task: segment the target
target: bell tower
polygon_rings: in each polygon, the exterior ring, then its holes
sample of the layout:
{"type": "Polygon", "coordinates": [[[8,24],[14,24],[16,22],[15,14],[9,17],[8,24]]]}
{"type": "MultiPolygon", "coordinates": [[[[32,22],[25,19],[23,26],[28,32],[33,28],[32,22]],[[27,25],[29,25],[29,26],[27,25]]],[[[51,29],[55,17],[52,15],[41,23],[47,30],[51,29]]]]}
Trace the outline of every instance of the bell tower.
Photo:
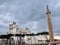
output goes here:
{"type": "Polygon", "coordinates": [[[50,40],[50,42],[54,42],[54,38],[53,31],[51,20],[50,16],[51,14],[50,10],[49,9],[47,4],[47,7],[46,13],[48,24],[48,28],[50,40]]]}

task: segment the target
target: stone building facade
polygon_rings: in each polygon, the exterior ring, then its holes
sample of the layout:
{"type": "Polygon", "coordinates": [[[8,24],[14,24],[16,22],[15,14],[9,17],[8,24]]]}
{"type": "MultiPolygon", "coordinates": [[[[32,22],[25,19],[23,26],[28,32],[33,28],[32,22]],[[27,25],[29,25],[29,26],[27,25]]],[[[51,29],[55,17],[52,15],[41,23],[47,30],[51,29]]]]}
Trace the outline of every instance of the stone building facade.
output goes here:
{"type": "MultiPolygon", "coordinates": [[[[47,41],[47,38],[45,38],[49,35],[39,35],[37,36],[25,36],[22,38],[23,39],[21,40],[27,44],[38,44],[43,42],[44,44],[46,39],[47,41]]],[[[19,28],[17,24],[15,23],[17,22],[13,22],[13,23],[9,25],[9,30],[8,34],[31,34],[31,31],[27,28],[25,29],[19,28]]],[[[13,38],[15,41],[16,44],[20,39],[20,37],[18,37],[14,35],[15,36],[10,37],[13,38]]]]}

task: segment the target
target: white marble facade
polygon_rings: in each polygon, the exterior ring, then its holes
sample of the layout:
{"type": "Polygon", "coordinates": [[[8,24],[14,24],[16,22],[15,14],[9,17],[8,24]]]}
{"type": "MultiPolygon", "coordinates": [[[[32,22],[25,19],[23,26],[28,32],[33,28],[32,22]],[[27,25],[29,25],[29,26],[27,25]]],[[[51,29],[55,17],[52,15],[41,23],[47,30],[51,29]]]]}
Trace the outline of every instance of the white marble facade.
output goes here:
{"type": "Polygon", "coordinates": [[[13,22],[13,24],[10,24],[9,27],[9,32],[7,33],[16,34],[30,34],[31,33],[29,29],[28,31],[28,27],[27,29],[23,29],[19,28],[17,24],[15,23],[17,22],[13,22]]]}
{"type": "MultiPolygon", "coordinates": [[[[31,34],[31,32],[28,28],[24,29],[19,28],[17,24],[15,23],[17,22],[13,22],[13,24],[10,24],[9,27],[9,32],[7,33],[14,34],[31,34]]],[[[36,44],[40,43],[39,40],[47,40],[47,38],[48,40],[47,35],[41,35],[37,36],[25,36],[24,39],[25,43],[28,44],[36,44]]],[[[21,38],[14,36],[10,37],[13,38],[14,38],[15,42],[16,42],[21,38]],[[17,39],[18,39],[18,40],[17,41],[17,39]]]]}

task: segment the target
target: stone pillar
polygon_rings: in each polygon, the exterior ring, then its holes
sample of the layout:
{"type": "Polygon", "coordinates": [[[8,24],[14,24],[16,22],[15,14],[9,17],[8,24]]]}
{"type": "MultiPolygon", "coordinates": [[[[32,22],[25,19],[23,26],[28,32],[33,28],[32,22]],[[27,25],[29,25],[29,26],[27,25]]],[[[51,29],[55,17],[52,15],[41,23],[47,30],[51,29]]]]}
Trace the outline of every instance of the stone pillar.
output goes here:
{"type": "MultiPolygon", "coordinates": [[[[50,17],[51,12],[49,10],[47,5],[47,11],[46,12],[48,24],[48,28],[50,40],[50,42],[54,42],[54,38],[53,31],[52,25],[50,17]]],[[[51,43],[51,45],[52,45],[52,44],[51,43]]]]}

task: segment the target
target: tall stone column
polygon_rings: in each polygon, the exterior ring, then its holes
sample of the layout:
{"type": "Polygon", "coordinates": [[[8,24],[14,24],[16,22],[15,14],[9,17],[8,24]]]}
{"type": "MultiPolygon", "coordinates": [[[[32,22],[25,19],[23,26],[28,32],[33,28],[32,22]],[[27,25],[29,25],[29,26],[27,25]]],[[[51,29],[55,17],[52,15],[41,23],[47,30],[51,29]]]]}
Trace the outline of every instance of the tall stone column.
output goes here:
{"type": "MultiPolygon", "coordinates": [[[[51,20],[50,16],[51,12],[49,10],[47,5],[47,11],[46,12],[48,24],[48,30],[49,32],[50,42],[54,42],[54,38],[53,31],[51,20]]],[[[50,43],[50,45],[51,45],[51,44],[50,43]]]]}

